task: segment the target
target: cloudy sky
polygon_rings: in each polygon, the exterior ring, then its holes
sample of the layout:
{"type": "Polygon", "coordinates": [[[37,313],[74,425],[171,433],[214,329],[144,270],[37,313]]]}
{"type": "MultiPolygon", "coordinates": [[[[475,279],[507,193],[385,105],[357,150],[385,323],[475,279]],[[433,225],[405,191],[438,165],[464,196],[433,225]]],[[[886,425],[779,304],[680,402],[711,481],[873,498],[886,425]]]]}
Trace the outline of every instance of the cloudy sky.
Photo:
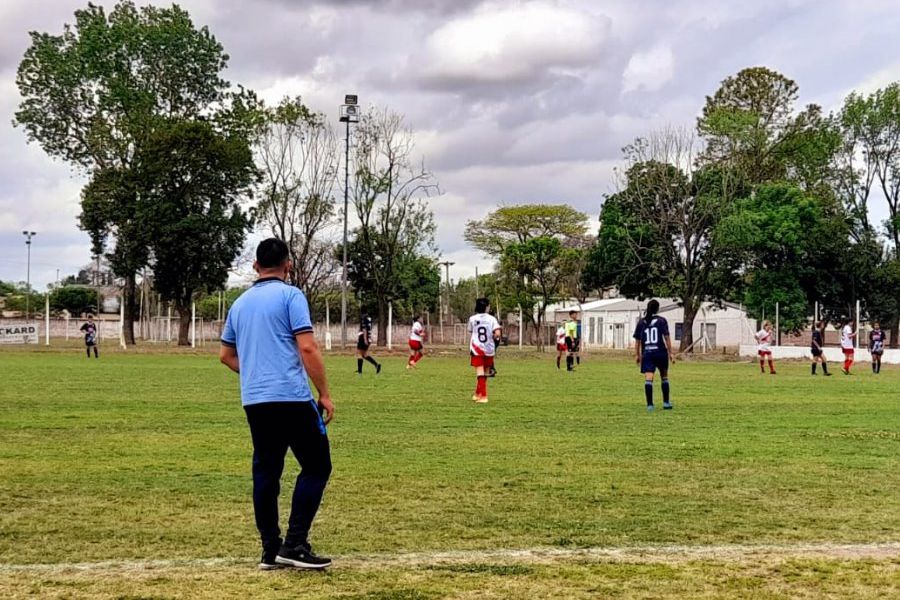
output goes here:
{"type": "MultiPolygon", "coordinates": [[[[274,101],[285,95],[301,95],[310,107],[334,116],[345,93],[358,93],[362,104],[387,105],[405,114],[416,132],[418,146],[445,193],[432,202],[439,226],[437,243],[445,258],[456,262],[450,277],[466,276],[490,264],[466,246],[460,233],[466,220],[481,217],[498,204],[567,202],[596,218],[603,195],[611,190],[621,147],[636,136],[669,124],[692,125],[705,99],[723,78],[747,66],[766,65],[794,78],[800,84],[802,104],[815,102],[832,111],[851,89],[870,90],[900,78],[900,18],[896,0],[543,0],[526,1],[430,0],[182,0],[197,24],[209,26],[231,56],[227,77],[274,101]]],[[[32,255],[32,280],[39,288],[89,261],[88,237],[75,226],[82,182],[63,164],[52,161],[9,124],[19,99],[13,78],[32,29],[57,33],[86,0],[0,0],[0,280],[25,280],[24,228],[37,231],[32,255]]]]}

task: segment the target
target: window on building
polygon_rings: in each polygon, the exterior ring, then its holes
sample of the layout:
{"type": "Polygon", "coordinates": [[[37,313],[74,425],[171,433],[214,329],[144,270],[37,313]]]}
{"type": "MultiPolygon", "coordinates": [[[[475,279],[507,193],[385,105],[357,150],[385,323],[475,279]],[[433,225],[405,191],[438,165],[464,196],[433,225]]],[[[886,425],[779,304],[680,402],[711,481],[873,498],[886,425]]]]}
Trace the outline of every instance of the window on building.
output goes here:
{"type": "Polygon", "coordinates": [[[676,341],[680,341],[682,339],[684,326],[683,322],[678,322],[680,323],[675,323],[675,339],[676,341]]]}

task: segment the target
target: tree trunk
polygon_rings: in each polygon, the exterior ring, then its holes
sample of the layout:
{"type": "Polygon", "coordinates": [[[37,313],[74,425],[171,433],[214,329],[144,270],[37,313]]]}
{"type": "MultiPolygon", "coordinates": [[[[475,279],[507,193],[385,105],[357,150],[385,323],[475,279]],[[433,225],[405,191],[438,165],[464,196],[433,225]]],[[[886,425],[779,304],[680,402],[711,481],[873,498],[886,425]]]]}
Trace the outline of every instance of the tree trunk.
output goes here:
{"type": "Polygon", "coordinates": [[[889,347],[892,349],[896,349],[900,340],[900,322],[897,318],[893,318],[891,323],[889,331],[890,336],[889,347]]]}
{"type": "Polygon", "coordinates": [[[693,335],[693,324],[698,311],[694,299],[686,299],[683,300],[683,314],[682,337],[679,352],[683,352],[688,351],[693,354],[692,346],[694,342],[693,335]]]}
{"type": "Polygon", "coordinates": [[[123,290],[124,316],[123,330],[124,340],[127,346],[131,346],[135,345],[134,322],[136,315],[136,301],[135,297],[136,285],[136,274],[132,273],[125,277],[125,282],[123,290]]]}
{"type": "Polygon", "coordinates": [[[387,347],[387,317],[388,307],[387,309],[388,302],[381,298],[378,298],[377,303],[377,325],[378,327],[377,346],[382,347],[387,347]]]}
{"type": "Polygon", "coordinates": [[[176,307],[178,311],[179,315],[178,342],[178,346],[190,346],[191,344],[190,334],[191,320],[191,311],[190,302],[186,305],[178,303],[176,307]]]}

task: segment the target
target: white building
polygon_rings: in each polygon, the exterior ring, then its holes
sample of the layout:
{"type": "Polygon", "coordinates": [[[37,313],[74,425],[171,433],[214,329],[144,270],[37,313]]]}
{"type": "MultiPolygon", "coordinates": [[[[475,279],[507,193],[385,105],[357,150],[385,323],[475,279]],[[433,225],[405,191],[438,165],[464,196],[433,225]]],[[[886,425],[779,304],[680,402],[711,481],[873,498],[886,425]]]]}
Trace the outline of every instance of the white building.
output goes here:
{"type": "MultiPolygon", "coordinates": [[[[582,329],[581,336],[584,348],[608,348],[623,349],[633,347],[632,335],[639,319],[643,317],[648,302],[619,298],[597,300],[580,305],[575,305],[556,309],[553,317],[558,323],[567,320],[569,311],[574,310],[580,312],[582,329]]],[[[730,349],[737,351],[740,345],[752,343],[755,325],[738,305],[727,303],[720,308],[708,302],[703,303],[694,320],[693,331],[696,351],[730,349]]],[[[660,299],[660,315],[666,318],[669,323],[673,344],[680,343],[683,332],[683,310],[676,301],[660,299]]]]}

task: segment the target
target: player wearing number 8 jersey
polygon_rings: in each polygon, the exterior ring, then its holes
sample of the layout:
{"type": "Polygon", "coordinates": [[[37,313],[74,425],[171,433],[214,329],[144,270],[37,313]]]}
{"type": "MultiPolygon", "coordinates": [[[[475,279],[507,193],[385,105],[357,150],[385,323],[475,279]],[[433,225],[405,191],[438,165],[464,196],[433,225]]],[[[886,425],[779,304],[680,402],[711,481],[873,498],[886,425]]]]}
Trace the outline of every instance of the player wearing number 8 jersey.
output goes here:
{"type": "Polygon", "coordinates": [[[470,334],[470,352],[471,358],[470,363],[476,370],[477,382],[473,400],[478,403],[484,403],[488,402],[486,371],[493,366],[496,342],[501,332],[501,327],[497,319],[488,313],[489,307],[489,300],[485,298],[476,299],[475,314],[471,316],[468,323],[467,330],[470,334]]]}
{"type": "Polygon", "coordinates": [[[645,378],[645,395],[648,411],[654,410],[653,397],[653,387],[654,373],[658,368],[662,380],[663,404],[664,409],[672,409],[668,376],[669,360],[670,354],[674,363],[674,353],[672,353],[668,324],[665,318],[658,316],[659,304],[658,300],[649,300],[645,315],[637,324],[633,337],[635,341],[636,361],[640,366],[645,378]]]}

